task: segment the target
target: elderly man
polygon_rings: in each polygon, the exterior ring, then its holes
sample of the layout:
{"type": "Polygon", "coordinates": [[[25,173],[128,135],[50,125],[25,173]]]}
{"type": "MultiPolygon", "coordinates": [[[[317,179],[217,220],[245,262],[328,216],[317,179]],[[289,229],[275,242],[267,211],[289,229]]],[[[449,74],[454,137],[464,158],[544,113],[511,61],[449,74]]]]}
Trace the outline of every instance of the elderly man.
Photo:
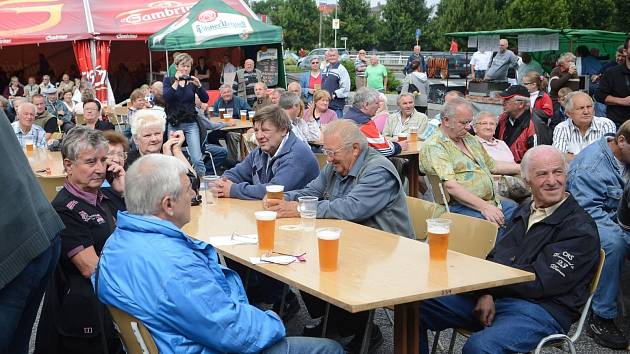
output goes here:
{"type": "MultiPolygon", "coordinates": [[[[370,147],[361,132],[353,122],[346,119],[329,122],[323,133],[323,151],[327,158],[327,164],[316,179],[310,183],[303,189],[285,193],[285,200],[264,199],[263,203],[266,209],[277,211],[279,217],[299,217],[297,198],[303,196],[315,196],[319,198],[317,209],[317,218],[332,218],[352,221],[358,223],[405,237],[415,238],[408,214],[403,186],[394,167],[389,160],[370,147]]],[[[341,335],[356,335],[347,348],[351,353],[358,352],[367,319],[367,312],[351,314],[333,306],[331,311],[329,324],[334,324],[341,335]]],[[[307,305],[312,318],[323,316],[324,302],[302,292],[302,297],[307,305]]],[[[379,328],[375,325],[369,347],[375,348],[383,341],[379,328]]],[[[321,327],[305,328],[305,334],[321,334],[321,327]]]]}
{"type": "Polygon", "coordinates": [[[299,96],[290,92],[288,92],[281,95],[278,105],[283,109],[291,124],[291,129],[298,139],[306,143],[313,141],[319,140],[320,131],[317,122],[312,121],[310,125],[299,115],[302,110],[299,96]]]}
{"type": "Polygon", "coordinates": [[[507,81],[507,75],[510,68],[516,69],[518,66],[518,58],[512,51],[508,49],[508,41],[505,39],[500,39],[499,44],[499,50],[493,57],[485,74],[485,80],[500,81],[507,81]]]}
{"type": "Polygon", "coordinates": [[[223,174],[223,178],[217,187],[218,196],[242,199],[264,199],[267,184],[284,186],[284,191],[289,191],[302,188],[319,175],[318,163],[309,147],[298,138],[292,129],[285,111],[276,105],[263,108],[255,114],[253,124],[258,147],[247,156],[245,160],[223,174]]]}
{"type": "Polygon", "coordinates": [[[574,54],[569,52],[563,54],[558,58],[556,67],[551,70],[549,82],[550,90],[550,95],[553,101],[556,102],[558,97],[558,93],[560,89],[567,87],[574,91],[579,91],[579,79],[576,66],[576,58],[574,54]]]}
{"type": "Polygon", "coordinates": [[[39,92],[42,93],[48,89],[53,88],[51,89],[55,89],[55,88],[54,84],[51,83],[49,75],[43,75],[42,77],[42,81],[39,86],[39,92]]]}
{"type": "MultiPolygon", "coordinates": [[[[213,110],[217,115],[220,109],[231,108],[233,111],[232,118],[240,118],[240,111],[250,111],[252,109],[245,99],[238,96],[234,96],[232,87],[227,84],[220,85],[220,98],[213,104],[213,110]]],[[[219,144],[218,140],[221,138],[225,139],[228,151],[228,159],[235,161],[239,160],[239,152],[240,134],[235,132],[228,132],[218,129],[209,133],[208,138],[208,142],[214,144],[219,144]]]]}
{"type": "Polygon", "coordinates": [[[287,338],[284,326],[278,315],[271,311],[263,311],[249,304],[241,281],[236,273],[220,265],[218,254],[212,246],[201,241],[194,241],[180,229],[190,221],[190,200],[193,194],[184,164],[173,157],[155,154],[140,158],[128,171],[125,194],[128,212],[118,214],[117,227],[104,249],[93,281],[99,300],[132,315],[142,321],[149,329],[159,351],[170,353],[194,352],[199,353],[261,353],[265,354],[296,353],[341,354],[343,348],[329,339],[287,338]]]}
{"type": "Polygon", "coordinates": [[[413,49],[413,53],[408,57],[406,65],[404,69],[403,70],[403,74],[406,75],[411,72],[412,72],[411,68],[411,64],[416,60],[420,62],[421,66],[423,72],[426,72],[427,67],[425,62],[424,57],[421,53],[421,46],[419,45],[415,45],[413,49]]]}
{"type": "Polygon", "coordinates": [[[308,103],[307,98],[303,95],[302,91],[302,87],[301,87],[299,82],[295,81],[292,82],[287,85],[287,91],[291,93],[293,93],[298,96],[305,107],[308,103]]]}
{"type": "Polygon", "coordinates": [[[591,144],[575,157],[570,166],[567,185],[570,192],[581,206],[589,213],[597,225],[602,249],[607,253],[598,288],[593,299],[589,333],[599,345],[614,349],[626,349],[628,341],[623,332],[616,325],[614,320],[617,316],[617,301],[621,272],[630,243],[630,231],[620,226],[617,220],[617,213],[619,204],[627,178],[626,172],[630,165],[630,122],[626,122],[620,128],[615,137],[604,137],[591,144]]]}
{"type": "Polygon", "coordinates": [[[377,56],[373,54],[370,58],[370,65],[368,65],[365,71],[365,75],[367,82],[367,87],[375,89],[380,92],[387,92],[388,74],[387,70],[384,65],[380,64],[377,56]]]}
{"type": "Polygon", "coordinates": [[[383,135],[387,137],[396,139],[400,133],[409,134],[411,128],[415,128],[419,136],[422,135],[425,131],[427,127],[428,119],[426,115],[415,110],[414,103],[414,95],[410,93],[401,93],[398,98],[397,103],[400,111],[388,115],[383,131],[383,135]]]}
{"type": "Polygon", "coordinates": [[[355,79],[355,84],[357,89],[359,89],[366,86],[365,71],[368,65],[368,60],[366,57],[366,51],[363,49],[359,49],[356,59],[354,63],[355,71],[356,74],[355,79]]]}
{"type": "Polygon", "coordinates": [[[595,94],[596,101],[607,104],[607,115],[618,127],[626,121],[630,116],[630,85],[628,84],[630,81],[630,36],[624,42],[625,61],[621,64],[607,70],[600,80],[599,87],[595,94]]]}
{"type": "MultiPolygon", "coordinates": [[[[500,226],[504,226],[508,222],[517,206],[512,200],[500,200],[493,187],[493,174],[502,174],[511,175],[519,172],[517,164],[501,161],[496,161],[491,158],[478,140],[468,132],[473,116],[473,108],[469,102],[461,98],[456,98],[445,104],[441,114],[442,118],[442,123],[439,128],[422,146],[419,154],[420,164],[420,170],[426,174],[437,176],[452,199],[449,205],[451,212],[458,213],[488,220],[500,226]]],[[[505,228],[501,227],[499,232],[500,236],[505,232],[505,228]]]]}
{"type": "Polygon", "coordinates": [[[552,134],[549,128],[536,114],[530,111],[530,95],[528,89],[521,85],[513,85],[501,93],[500,95],[503,100],[503,105],[504,113],[500,115],[498,127],[494,137],[504,141],[510,148],[514,156],[516,162],[520,162],[526,151],[533,146],[552,143],[552,134]]]}
{"type": "Polygon", "coordinates": [[[372,119],[378,109],[380,99],[379,94],[376,90],[365,87],[358,90],[355,94],[352,106],[347,113],[345,118],[354,121],[359,127],[361,132],[365,137],[370,147],[375,149],[384,156],[392,156],[398,154],[407,147],[407,141],[394,142],[386,139],[379,131],[372,119]]]}
{"type": "Polygon", "coordinates": [[[42,93],[46,95],[46,110],[52,115],[65,122],[71,122],[72,115],[67,106],[62,101],[58,99],[58,94],[56,89],[50,89],[50,88],[43,91],[42,93]]]}
{"type": "Polygon", "coordinates": [[[343,110],[351,88],[351,83],[349,75],[346,69],[339,61],[339,54],[337,49],[331,48],[326,53],[326,59],[328,64],[322,73],[322,89],[328,91],[332,99],[328,107],[337,113],[338,118],[343,118],[343,110]]]}
{"type": "Polygon", "coordinates": [[[474,331],[461,352],[465,354],[482,353],[526,353],[532,351],[543,337],[556,333],[567,333],[572,323],[577,320],[588,297],[588,288],[597,268],[599,257],[599,239],[595,223],[570,194],[565,192],[566,166],[563,155],[551,146],[541,146],[528,150],[521,165],[522,175],[532,191],[532,202],[523,204],[516,213],[503,238],[499,239],[487,259],[494,262],[535,273],[536,279],[530,282],[483,290],[472,294],[457,295],[424,301],[420,304],[421,338],[421,353],[428,353],[426,329],[441,330],[452,327],[463,328],[474,331]]]}
{"type": "Polygon", "coordinates": [[[598,117],[593,115],[593,101],[589,95],[583,92],[570,92],[566,99],[565,108],[566,112],[570,119],[564,121],[557,125],[553,132],[553,146],[566,155],[569,162],[583,149],[607,134],[615,134],[616,130],[615,124],[607,118],[603,117],[598,117]]]}
{"type": "Polygon", "coordinates": [[[32,98],[32,102],[36,108],[36,115],[34,123],[43,128],[46,124],[51,118],[55,118],[46,108],[46,99],[43,95],[39,94],[35,94],[32,98]]]}
{"type": "MultiPolygon", "coordinates": [[[[65,226],[45,196],[23,153],[8,122],[0,112],[0,167],[0,179],[5,187],[0,190],[0,214],[3,218],[0,222],[0,266],[3,270],[0,274],[0,353],[14,353],[25,354],[29,352],[29,340],[38,309],[48,281],[57,265],[60,251],[60,239],[57,235],[65,226]]],[[[24,112],[30,112],[32,108],[26,107],[24,112]]]]}
{"type": "Polygon", "coordinates": [[[47,144],[45,136],[45,132],[43,128],[34,124],[36,109],[34,105],[28,102],[24,102],[19,105],[17,112],[17,120],[10,124],[12,127],[20,145],[24,148],[28,145],[31,145],[37,148],[46,148],[47,144]]]}
{"type": "Polygon", "coordinates": [[[244,68],[237,70],[234,82],[233,87],[239,97],[244,100],[251,106],[256,101],[256,97],[254,87],[257,82],[263,82],[262,73],[259,69],[255,69],[255,62],[251,58],[244,61],[244,68]]]}

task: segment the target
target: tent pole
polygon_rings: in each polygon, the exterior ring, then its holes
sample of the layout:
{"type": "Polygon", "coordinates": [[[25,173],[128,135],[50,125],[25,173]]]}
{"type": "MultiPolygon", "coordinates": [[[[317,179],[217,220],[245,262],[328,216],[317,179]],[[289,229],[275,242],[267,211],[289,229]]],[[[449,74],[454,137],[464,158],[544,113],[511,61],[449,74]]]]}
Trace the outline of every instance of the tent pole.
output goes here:
{"type": "MultiPolygon", "coordinates": [[[[148,46],[149,58],[149,63],[150,69],[149,67],[150,73],[149,71],[150,78],[149,82],[151,83],[153,80],[153,71],[152,58],[152,54],[150,49],[148,46]]],[[[147,43],[148,45],[148,42],[147,43]]]]}
{"type": "Polygon", "coordinates": [[[168,76],[169,61],[168,58],[168,50],[165,51],[166,65],[166,75],[168,76]]]}

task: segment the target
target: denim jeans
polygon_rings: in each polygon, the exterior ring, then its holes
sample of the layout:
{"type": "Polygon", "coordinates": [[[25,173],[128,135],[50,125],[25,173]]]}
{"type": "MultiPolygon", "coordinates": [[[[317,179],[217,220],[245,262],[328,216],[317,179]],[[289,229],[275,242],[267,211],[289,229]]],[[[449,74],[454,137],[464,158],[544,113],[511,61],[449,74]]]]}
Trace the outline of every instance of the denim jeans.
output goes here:
{"type": "Polygon", "coordinates": [[[227,157],[227,149],[219,145],[211,144],[205,144],[205,152],[206,152],[212,155],[212,160],[214,163],[214,168],[217,170],[213,170],[213,166],[211,165],[210,161],[205,165],[207,173],[216,175],[220,172],[218,170],[220,166],[222,166],[227,157]]]}
{"type": "Polygon", "coordinates": [[[179,130],[183,130],[185,137],[190,161],[193,168],[196,172],[198,176],[204,176],[206,168],[203,162],[203,157],[201,149],[200,133],[199,128],[196,122],[182,122],[173,127],[170,124],[168,128],[169,133],[179,130]]]}
{"type": "Polygon", "coordinates": [[[344,354],[345,352],[340,344],[332,340],[324,338],[296,337],[286,337],[269,348],[262,351],[262,354],[322,354],[344,354]]]}
{"type": "Polygon", "coordinates": [[[427,329],[440,331],[450,328],[464,328],[475,332],[469,339],[462,349],[462,354],[497,353],[527,353],[534,349],[540,340],[548,335],[556,333],[563,333],[561,326],[542,306],[522,299],[510,298],[495,299],[496,314],[491,326],[483,327],[474,315],[473,311],[477,302],[475,297],[468,295],[454,295],[423,301],[420,305],[420,353],[428,354],[427,329]]]}
{"type": "Polygon", "coordinates": [[[343,116],[343,109],[334,109],[334,110],[336,113],[338,118],[341,119],[343,116]]]}
{"type": "Polygon", "coordinates": [[[483,80],[485,76],[486,70],[475,70],[475,75],[476,79],[483,80]]]}
{"type": "MultiPolygon", "coordinates": [[[[456,202],[452,202],[449,206],[451,212],[454,213],[465,215],[481,219],[485,219],[481,212],[468,207],[456,202]]],[[[502,199],[501,202],[502,210],[504,215],[504,219],[506,223],[511,219],[518,206],[514,201],[506,199],[502,199]]],[[[506,231],[506,227],[499,227],[497,237],[497,241],[503,236],[506,231]]]]}
{"type": "Polygon", "coordinates": [[[605,251],[606,256],[599,283],[592,302],[592,309],[594,313],[600,317],[608,319],[613,319],[617,317],[617,298],[619,290],[621,273],[625,260],[626,255],[630,249],[630,232],[624,231],[619,227],[615,229],[603,228],[598,225],[601,248],[605,251]]]}
{"type": "Polygon", "coordinates": [[[599,102],[594,101],[594,116],[602,117],[606,117],[607,111],[607,105],[599,102]]]}
{"type": "Polygon", "coordinates": [[[57,237],[51,241],[51,246],[27,265],[21,273],[8,284],[0,290],[0,354],[9,353],[28,354],[30,336],[37,312],[48,281],[57,264],[59,258],[61,245],[60,238],[57,237]]]}

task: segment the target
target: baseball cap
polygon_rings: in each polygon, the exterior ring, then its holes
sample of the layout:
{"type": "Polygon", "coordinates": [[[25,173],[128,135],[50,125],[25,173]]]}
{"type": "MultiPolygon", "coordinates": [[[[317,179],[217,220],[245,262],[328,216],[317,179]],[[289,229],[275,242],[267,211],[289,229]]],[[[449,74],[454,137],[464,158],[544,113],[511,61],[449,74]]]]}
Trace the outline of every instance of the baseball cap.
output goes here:
{"type": "Polygon", "coordinates": [[[522,85],[512,85],[498,95],[504,99],[509,99],[515,96],[530,97],[530,94],[528,90],[522,85]]]}

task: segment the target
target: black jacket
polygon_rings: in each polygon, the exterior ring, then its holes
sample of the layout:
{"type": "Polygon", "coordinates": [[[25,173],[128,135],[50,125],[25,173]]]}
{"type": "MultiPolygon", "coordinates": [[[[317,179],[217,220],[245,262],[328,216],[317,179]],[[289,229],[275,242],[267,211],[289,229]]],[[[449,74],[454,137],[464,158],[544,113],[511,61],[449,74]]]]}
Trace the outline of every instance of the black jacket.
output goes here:
{"type": "Polygon", "coordinates": [[[572,323],[576,321],[588,297],[589,287],[598,265],[600,245],[598,231],[595,223],[570,195],[561,206],[550,216],[534,225],[526,232],[532,204],[527,202],[518,209],[508,227],[506,234],[499,240],[487,259],[501,264],[535,273],[536,279],[530,282],[505,286],[487,290],[493,297],[510,297],[524,299],[541,305],[555,318],[565,331],[568,331],[572,323]]]}

